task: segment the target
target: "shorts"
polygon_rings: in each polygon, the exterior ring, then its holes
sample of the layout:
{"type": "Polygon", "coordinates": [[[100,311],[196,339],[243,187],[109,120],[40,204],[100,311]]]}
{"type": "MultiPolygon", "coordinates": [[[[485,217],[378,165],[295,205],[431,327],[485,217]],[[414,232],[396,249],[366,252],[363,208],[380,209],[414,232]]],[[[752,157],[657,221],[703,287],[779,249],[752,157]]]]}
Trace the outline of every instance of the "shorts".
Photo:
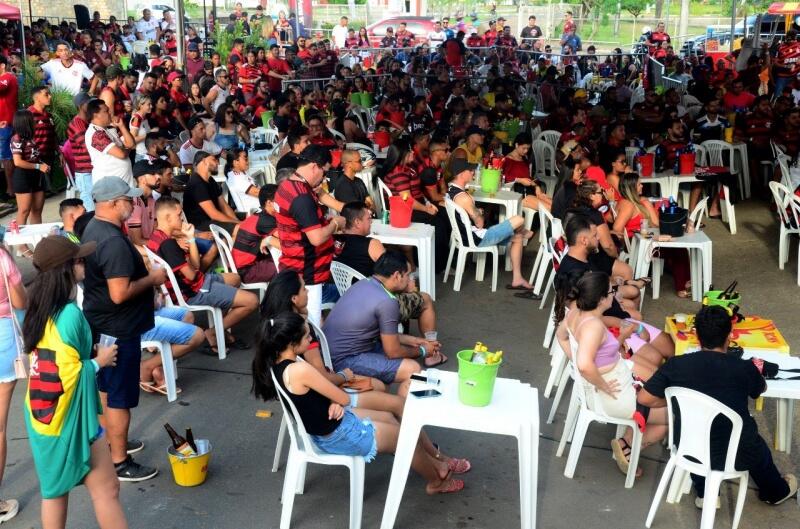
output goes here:
{"type": "Polygon", "coordinates": [[[329,454],[353,456],[362,456],[367,463],[371,462],[377,454],[377,442],[375,428],[372,422],[369,418],[362,419],[355,415],[352,411],[346,410],[338,427],[330,434],[323,436],[311,435],[311,438],[321,451],[329,454]]]}
{"type": "Polygon", "coordinates": [[[354,374],[371,377],[380,380],[386,384],[390,384],[395,381],[397,373],[403,360],[402,358],[391,359],[387,357],[383,350],[381,343],[378,341],[372,351],[352,355],[337,359],[333,358],[334,368],[337,371],[350,367],[354,374]]]}
{"type": "Polygon", "coordinates": [[[165,342],[174,345],[184,345],[189,343],[196,331],[197,327],[193,324],[182,321],[189,309],[181,307],[165,307],[155,312],[155,326],[141,335],[141,341],[152,341],[165,342]]]}
{"type": "Polygon", "coordinates": [[[12,321],[11,317],[2,317],[0,320],[0,383],[6,383],[16,381],[16,374],[14,364],[17,355],[15,338],[12,321]]]}
{"type": "Polygon", "coordinates": [[[268,282],[273,278],[276,273],[276,269],[274,261],[270,258],[257,260],[251,265],[243,269],[238,269],[243,282],[247,283],[268,282]]]}
{"type": "MultiPolygon", "coordinates": [[[[625,360],[619,359],[611,371],[601,374],[602,378],[607,381],[616,380],[619,385],[619,391],[614,398],[592,386],[591,391],[595,393],[596,400],[603,408],[602,412],[612,417],[623,419],[631,419],[636,409],[637,398],[635,389],[633,385],[633,378],[631,368],[625,360]]],[[[585,385],[590,383],[584,381],[585,385]]]]}
{"type": "Polygon", "coordinates": [[[207,273],[204,279],[204,282],[199,292],[189,299],[188,303],[194,305],[206,305],[219,308],[226,310],[230,308],[239,289],[225,284],[221,275],[214,273],[207,273]]]}
{"type": "Polygon", "coordinates": [[[14,159],[10,149],[10,141],[13,134],[13,128],[9,123],[9,125],[0,129],[0,160],[9,160],[14,159]]]}
{"type": "MultiPolygon", "coordinates": [[[[649,342],[646,342],[635,333],[634,332],[626,341],[627,346],[631,349],[634,354],[643,346],[649,342]]],[[[650,341],[656,339],[662,332],[661,330],[649,324],[630,318],[625,319],[637,326],[641,323],[647,331],[650,337],[650,341]]]]}
{"type": "Polygon", "coordinates": [[[514,230],[509,220],[506,220],[501,223],[495,225],[489,228],[488,229],[478,246],[481,247],[485,247],[499,245],[506,245],[510,243],[514,234],[514,230]]]}
{"type": "Polygon", "coordinates": [[[198,252],[202,255],[205,255],[214,245],[213,240],[201,238],[202,237],[196,237],[195,241],[198,248],[198,252]]]}
{"type": "Polygon", "coordinates": [[[411,292],[407,293],[402,293],[397,296],[399,306],[400,320],[406,322],[412,319],[418,319],[422,313],[424,305],[424,298],[420,292],[411,292]]]}
{"type": "Polygon", "coordinates": [[[24,169],[17,167],[15,167],[12,180],[13,188],[15,193],[26,194],[44,191],[44,172],[34,169],[24,169]]]}
{"type": "Polygon", "coordinates": [[[118,409],[130,409],[138,406],[140,392],[139,385],[141,354],[141,342],[139,337],[127,340],[119,339],[115,342],[118,347],[116,366],[107,366],[100,369],[97,374],[97,382],[99,391],[107,393],[107,407],[118,409]]]}

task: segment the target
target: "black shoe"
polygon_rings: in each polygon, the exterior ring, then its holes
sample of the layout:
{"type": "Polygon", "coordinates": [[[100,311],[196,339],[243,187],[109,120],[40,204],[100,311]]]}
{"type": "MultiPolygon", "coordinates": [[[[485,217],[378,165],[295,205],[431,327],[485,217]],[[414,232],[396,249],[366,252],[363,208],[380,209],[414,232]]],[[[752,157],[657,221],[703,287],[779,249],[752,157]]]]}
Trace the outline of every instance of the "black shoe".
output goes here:
{"type": "Polygon", "coordinates": [[[126,446],[126,450],[127,454],[131,454],[136,453],[144,449],[144,445],[143,441],[134,439],[128,439],[126,446]]]}
{"type": "Polygon", "coordinates": [[[529,290],[529,291],[514,293],[514,297],[531,300],[541,300],[543,295],[539,294],[535,294],[533,290],[529,290]]]}
{"type": "Polygon", "coordinates": [[[150,479],[156,476],[159,473],[157,469],[140,465],[134,461],[132,457],[128,456],[126,460],[115,465],[115,470],[119,481],[138,482],[150,479]]]}

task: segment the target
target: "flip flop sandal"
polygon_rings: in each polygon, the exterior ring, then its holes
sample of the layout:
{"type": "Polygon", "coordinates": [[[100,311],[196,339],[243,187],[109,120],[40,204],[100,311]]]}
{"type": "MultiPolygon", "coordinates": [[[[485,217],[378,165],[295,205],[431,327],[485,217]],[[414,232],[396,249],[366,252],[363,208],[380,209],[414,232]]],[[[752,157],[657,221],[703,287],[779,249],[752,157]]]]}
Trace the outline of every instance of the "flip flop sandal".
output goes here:
{"type": "Polygon", "coordinates": [[[640,281],[644,283],[646,285],[644,286],[649,286],[652,282],[652,278],[648,277],[642,277],[632,280],[635,281],[640,281]]]}
{"type": "Polygon", "coordinates": [[[140,390],[141,390],[147,393],[153,393],[155,390],[155,382],[153,381],[140,381],[139,384],[140,390]]]}
{"type": "Polygon", "coordinates": [[[533,291],[532,290],[534,289],[519,285],[515,286],[511,284],[508,284],[504,287],[508,290],[533,291]]]}
{"type": "Polygon", "coordinates": [[[537,294],[532,290],[526,290],[528,291],[514,293],[513,296],[521,299],[534,300],[538,301],[542,299],[542,294],[537,294]]]}
{"type": "Polygon", "coordinates": [[[449,458],[448,463],[448,467],[451,472],[455,474],[463,474],[467,472],[471,469],[471,463],[466,459],[449,458]]]}
{"type": "Polygon", "coordinates": [[[464,489],[464,481],[459,479],[449,478],[447,485],[444,489],[440,489],[428,494],[434,495],[435,494],[443,494],[454,493],[459,492],[464,489]]]}
{"type": "MultiPolygon", "coordinates": [[[[159,386],[152,386],[152,392],[158,393],[162,395],[167,396],[168,395],[167,388],[166,384],[159,386]]],[[[180,394],[182,393],[182,389],[177,387],[176,388],[176,394],[180,394]]]]}
{"type": "Polygon", "coordinates": [[[428,364],[423,361],[424,367],[427,369],[434,368],[439,366],[447,362],[448,358],[442,353],[440,353],[441,358],[443,359],[439,362],[434,364],[428,364]]]}

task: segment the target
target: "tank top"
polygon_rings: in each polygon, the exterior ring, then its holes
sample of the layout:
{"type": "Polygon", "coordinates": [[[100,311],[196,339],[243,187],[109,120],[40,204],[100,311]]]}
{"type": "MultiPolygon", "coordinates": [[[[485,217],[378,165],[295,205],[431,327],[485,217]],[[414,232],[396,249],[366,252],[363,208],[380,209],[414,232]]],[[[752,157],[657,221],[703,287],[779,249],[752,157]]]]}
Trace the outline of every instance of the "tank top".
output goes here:
{"type": "MultiPolygon", "coordinates": [[[[451,183],[447,191],[449,198],[455,202],[455,197],[466,191],[463,188],[451,183]]],[[[463,223],[460,215],[456,214],[455,217],[457,225],[463,241],[468,241],[466,227],[463,223]]],[[[480,243],[486,230],[473,230],[473,237],[476,245],[480,243]]]]}
{"type": "Polygon", "coordinates": [[[287,394],[297,410],[306,430],[310,435],[325,436],[333,432],[341,424],[341,419],[337,420],[328,419],[328,411],[331,401],[326,397],[310,388],[306,394],[296,395],[290,392],[286,387],[283,379],[283,375],[286,368],[295,362],[287,359],[280,362],[273,367],[276,378],[280,386],[287,394]]]}
{"type": "Polygon", "coordinates": [[[371,242],[370,238],[363,235],[353,234],[338,234],[334,236],[334,260],[346,265],[352,268],[367,277],[373,274],[374,263],[369,254],[369,246],[371,242]]]}
{"type": "Polygon", "coordinates": [[[483,162],[483,152],[480,146],[472,153],[468,150],[465,143],[461,143],[456,149],[462,149],[466,154],[466,158],[468,163],[477,163],[479,164],[483,162]]]}
{"type": "MultiPolygon", "coordinates": [[[[615,364],[620,360],[619,349],[619,342],[610,331],[606,328],[606,337],[604,341],[597,350],[594,361],[596,367],[601,368],[615,364]]],[[[571,330],[566,325],[573,354],[577,352],[578,348],[578,342],[571,330]]],[[[576,332],[585,322],[594,319],[600,318],[590,317],[579,322],[576,328],[576,332]]]]}
{"type": "Polygon", "coordinates": [[[230,88],[222,89],[217,83],[217,94],[215,99],[212,103],[212,109],[215,113],[221,104],[222,105],[230,94],[230,88]]]}

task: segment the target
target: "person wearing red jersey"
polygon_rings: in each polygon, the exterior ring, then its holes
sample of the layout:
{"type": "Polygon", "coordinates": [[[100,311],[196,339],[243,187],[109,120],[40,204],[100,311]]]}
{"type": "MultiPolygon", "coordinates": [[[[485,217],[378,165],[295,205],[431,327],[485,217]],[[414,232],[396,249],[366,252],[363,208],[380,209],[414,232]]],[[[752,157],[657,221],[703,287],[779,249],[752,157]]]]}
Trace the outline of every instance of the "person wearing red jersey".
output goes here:
{"type": "Polygon", "coordinates": [[[292,71],[287,61],[279,57],[280,48],[276,44],[270,45],[270,52],[267,64],[269,71],[268,76],[270,93],[273,98],[277,98],[282,92],[282,85],[281,81],[292,77],[292,71]]]}
{"type": "Polygon", "coordinates": [[[775,82],[775,95],[779,96],[783,95],[784,89],[790,86],[792,80],[795,79],[800,70],[800,44],[796,40],[796,31],[790,31],[785,34],[784,42],[779,46],[777,54],[773,63],[773,71],[775,82]]]}
{"type": "Polygon", "coordinates": [[[484,44],[483,40],[473,28],[473,30],[470,35],[467,39],[466,43],[467,47],[480,47],[484,44]]]}
{"type": "Polygon", "coordinates": [[[665,30],[665,22],[659,22],[655,31],[651,33],[647,40],[650,55],[657,59],[662,60],[667,56],[667,45],[671,43],[670,35],[665,30]]]}
{"type": "Polygon", "coordinates": [[[275,264],[270,254],[268,244],[278,249],[280,245],[276,237],[269,238],[277,229],[274,202],[277,185],[273,184],[267,184],[259,190],[258,199],[262,206],[260,211],[247,217],[238,226],[235,234],[231,254],[243,282],[249,283],[266,282],[270,281],[277,271],[275,264]]]}
{"type": "Polygon", "coordinates": [[[172,113],[173,116],[183,129],[188,131],[188,122],[192,114],[192,107],[189,102],[188,97],[183,91],[184,79],[184,74],[180,71],[172,71],[167,76],[167,86],[169,90],[169,95],[174,109],[172,113]]]}
{"type": "Polygon", "coordinates": [[[251,50],[246,53],[246,61],[240,69],[238,80],[245,98],[245,100],[249,99],[254,92],[255,92],[256,86],[262,75],[261,70],[257,64],[255,51],[251,50]]]}
{"type": "Polygon", "coordinates": [[[288,268],[296,271],[302,275],[308,294],[308,315],[316,324],[321,321],[322,285],[331,278],[330,269],[334,247],[332,235],[344,228],[345,218],[337,216],[331,219],[326,219],[324,210],[320,205],[316,190],[323,181],[325,172],[330,167],[331,159],[329,151],[323,147],[308,145],[299,156],[297,169],[293,175],[279,184],[275,199],[277,207],[276,217],[282,253],[280,260],[280,269],[288,268]]]}
{"type": "Polygon", "coordinates": [[[577,33],[577,28],[576,24],[573,19],[573,15],[572,11],[566,11],[564,17],[564,22],[562,32],[562,38],[567,35],[571,33],[577,33]]]}
{"type": "Polygon", "coordinates": [[[458,67],[462,66],[466,49],[463,43],[464,33],[463,31],[459,31],[454,38],[447,39],[444,43],[445,59],[449,67],[458,67]]]}
{"type": "Polygon", "coordinates": [[[14,114],[13,123],[15,133],[11,139],[10,145],[14,163],[13,185],[18,207],[16,218],[17,223],[21,226],[25,225],[30,219],[30,224],[38,224],[42,222],[41,215],[44,203],[44,186],[45,174],[50,171],[50,164],[43,163],[38,146],[35,140],[34,118],[30,110],[19,110],[14,114]]]}
{"type": "Polygon", "coordinates": [[[32,113],[34,121],[34,140],[39,151],[39,157],[41,161],[51,166],[56,157],[56,136],[54,124],[52,118],[45,108],[50,105],[52,96],[48,87],[44,86],[38,86],[31,91],[33,104],[28,109],[32,113]]]}
{"type": "Polygon", "coordinates": [[[107,85],[102,88],[99,96],[112,111],[112,115],[116,117],[123,118],[125,114],[125,107],[119,89],[123,85],[124,73],[121,67],[117,65],[112,65],[105,69],[107,85]]]}
{"type": "Polygon", "coordinates": [[[415,39],[414,34],[407,30],[407,26],[405,22],[401,22],[398,26],[398,30],[395,36],[397,43],[398,47],[409,47],[414,45],[415,39]]]}
{"type": "Polygon", "coordinates": [[[91,195],[92,187],[92,162],[85,141],[85,134],[89,124],[86,112],[87,106],[91,99],[86,93],[80,93],[73,99],[78,112],[70,122],[67,128],[67,139],[71,147],[74,164],[73,171],[74,179],[84,205],[87,211],[94,211],[94,202],[91,195]]]}
{"type": "Polygon", "coordinates": [[[13,119],[14,113],[18,106],[18,83],[16,75],[7,71],[8,63],[8,59],[5,55],[0,55],[0,161],[2,161],[4,171],[7,185],[7,193],[10,195],[14,193],[12,180],[13,168],[12,154],[10,148],[10,141],[13,134],[13,119]]]}

